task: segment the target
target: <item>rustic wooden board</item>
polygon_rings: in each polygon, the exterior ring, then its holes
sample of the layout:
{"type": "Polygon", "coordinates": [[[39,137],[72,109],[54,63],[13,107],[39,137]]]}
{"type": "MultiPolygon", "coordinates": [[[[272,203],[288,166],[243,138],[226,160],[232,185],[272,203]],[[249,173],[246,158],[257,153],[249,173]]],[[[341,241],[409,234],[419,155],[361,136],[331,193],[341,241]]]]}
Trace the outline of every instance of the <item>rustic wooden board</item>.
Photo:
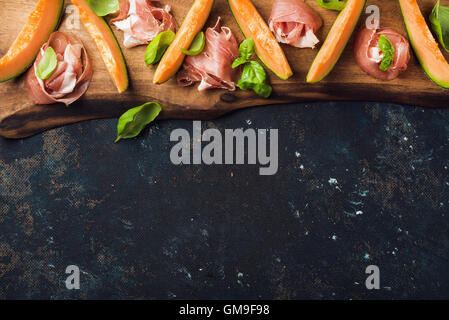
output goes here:
{"type": "MultiPolygon", "coordinates": [[[[60,30],[70,33],[75,33],[84,43],[93,61],[94,69],[94,77],[89,89],[82,99],[68,108],[58,104],[37,106],[30,101],[23,83],[23,77],[0,84],[0,135],[9,138],[20,138],[30,136],[54,127],[85,120],[98,118],[117,117],[130,107],[149,101],[158,101],[165,107],[160,118],[167,119],[179,118],[192,119],[212,119],[234,110],[254,106],[279,103],[320,100],[350,100],[381,101],[410,104],[431,107],[446,107],[449,99],[449,91],[440,88],[427,78],[413,55],[408,70],[397,79],[387,83],[375,80],[364,73],[355,63],[352,52],[352,39],[332,73],[322,83],[311,85],[305,83],[305,76],[318,50],[306,49],[296,49],[288,46],[284,46],[287,57],[295,73],[293,77],[286,81],[278,79],[275,75],[270,73],[270,79],[275,91],[269,100],[262,99],[251,93],[239,90],[231,93],[224,90],[214,90],[203,93],[198,92],[195,88],[179,88],[173,79],[162,85],[152,85],[153,67],[147,68],[144,63],[145,46],[129,49],[123,49],[130,75],[130,89],[122,94],[118,94],[105,68],[98,51],[81,23],[77,26],[73,14],[67,12],[63,19],[60,30]]],[[[32,0],[18,0],[12,1],[0,0],[0,56],[6,52],[25,22],[36,1],[32,0]]],[[[368,0],[366,5],[375,4],[381,8],[381,25],[392,27],[406,35],[398,1],[392,0],[368,0]]],[[[207,26],[213,25],[218,16],[222,17],[225,25],[230,27],[241,41],[243,36],[232,15],[226,0],[217,0],[207,26]]],[[[324,26],[318,34],[320,39],[324,39],[337,15],[337,12],[325,10],[318,6],[314,0],[305,0],[318,11],[325,21],[324,26]]],[[[193,0],[164,0],[163,2],[171,5],[177,22],[181,22],[193,0]]],[[[268,18],[273,0],[253,0],[264,18],[268,18]]],[[[420,0],[420,6],[426,17],[430,12],[435,0],[420,0]]],[[[121,44],[123,37],[121,32],[113,29],[121,44]]],[[[365,21],[366,15],[362,15],[361,24],[365,21]]],[[[449,5],[449,0],[444,0],[442,4],[449,5]]],[[[66,1],[66,6],[70,5],[70,1],[66,1]]]]}

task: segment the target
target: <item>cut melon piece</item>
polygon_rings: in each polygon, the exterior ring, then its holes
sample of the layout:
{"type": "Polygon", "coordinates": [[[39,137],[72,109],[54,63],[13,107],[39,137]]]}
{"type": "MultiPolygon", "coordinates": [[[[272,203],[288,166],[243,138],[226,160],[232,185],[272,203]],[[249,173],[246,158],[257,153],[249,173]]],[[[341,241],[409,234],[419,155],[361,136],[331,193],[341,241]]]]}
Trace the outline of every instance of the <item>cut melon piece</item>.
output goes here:
{"type": "Polygon", "coordinates": [[[418,59],[422,67],[426,73],[435,83],[444,88],[449,88],[449,66],[430,30],[427,25],[425,20],[420,10],[416,0],[399,0],[400,5],[404,20],[411,44],[418,59]]]}
{"type": "Polygon", "coordinates": [[[232,12],[245,37],[254,39],[255,45],[255,51],[260,60],[272,71],[280,78],[285,80],[292,76],[293,73],[284,53],[278,42],[266,23],[250,0],[228,0],[232,12]]]}
{"type": "Polygon", "coordinates": [[[0,60],[0,83],[16,77],[25,72],[34,61],[41,47],[48,40],[50,35],[58,27],[62,13],[64,0],[40,0],[33,11],[28,18],[26,24],[6,54],[0,60]]]}
{"type": "Polygon", "coordinates": [[[190,47],[194,39],[204,26],[209,16],[215,0],[195,0],[184,21],[176,34],[175,38],[163,56],[154,74],[153,83],[158,84],[166,82],[169,79],[176,73],[183,63],[185,56],[180,49],[188,50],[190,47]]]}
{"type": "Polygon", "coordinates": [[[101,55],[107,69],[111,77],[119,92],[120,93],[124,91],[128,88],[128,73],[123,55],[119,45],[112,31],[107,23],[103,18],[96,15],[89,5],[88,0],[72,0],[72,2],[78,9],[81,21],[82,21],[85,27],[94,41],[101,55]]]}
{"type": "Polygon", "coordinates": [[[320,50],[314,60],[307,76],[307,83],[317,83],[326,77],[331,71],[339,59],[347,44],[356,26],[365,5],[365,0],[348,0],[346,3],[345,8],[340,12],[320,50]]]}

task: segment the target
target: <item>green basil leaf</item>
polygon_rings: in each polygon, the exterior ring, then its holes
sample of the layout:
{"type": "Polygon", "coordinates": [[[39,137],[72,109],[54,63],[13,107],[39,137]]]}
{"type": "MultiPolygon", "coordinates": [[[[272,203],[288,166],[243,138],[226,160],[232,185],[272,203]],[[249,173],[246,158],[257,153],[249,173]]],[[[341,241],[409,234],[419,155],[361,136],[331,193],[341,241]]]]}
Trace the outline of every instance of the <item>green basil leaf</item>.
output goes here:
{"type": "Polygon", "coordinates": [[[449,7],[444,6],[440,6],[440,0],[438,0],[429,17],[431,23],[432,29],[436,35],[439,42],[444,48],[445,50],[449,52],[449,7]]]}
{"type": "Polygon", "coordinates": [[[181,52],[186,55],[193,56],[199,55],[204,49],[206,41],[205,42],[205,37],[204,32],[201,32],[197,34],[192,43],[189,50],[188,50],[181,48],[181,52]]]}
{"type": "Polygon", "coordinates": [[[147,47],[145,55],[145,62],[147,66],[158,63],[161,59],[165,52],[168,48],[175,38],[175,34],[172,30],[168,30],[158,34],[150,43],[147,47]]]}
{"type": "Polygon", "coordinates": [[[318,4],[322,7],[326,9],[338,11],[342,11],[344,8],[346,4],[346,2],[338,0],[316,0],[318,4]]]}
{"type": "Polygon", "coordinates": [[[254,83],[259,84],[263,84],[266,80],[266,73],[264,69],[260,63],[256,61],[250,61],[245,65],[246,71],[243,72],[242,77],[243,78],[247,79],[254,83]]]}
{"type": "Polygon", "coordinates": [[[385,36],[381,34],[378,41],[379,45],[379,49],[381,50],[384,55],[384,56],[380,65],[379,64],[379,69],[383,71],[387,71],[391,66],[393,63],[395,49],[393,45],[389,39],[385,36]]]}
{"type": "Polygon", "coordinates": [[[245,90],[253,90],[257,94],[263,97],[263,98],[267,98],[271,95],[272,89],[270,85],[266,84],[266,80],[267,76],[265,71],[263,67],[261,66],[259,62],[255,61],[250,61],[245,64],[243,69],[242,76],[238,83],[240,89],[245,90]]]}
{"type": "Polygon", "coordinates": [[[126,139],[133,138],[139,135],[142,130],[150,123],[156,119],[162,109],[158,103],[150,102],[141,106],[133,108],[124,113],[120,118],[118,122],[117,129],[117,138],[115,142],[117,142],[122,139],[126,139]]]}
{"type": "Polygon", "coordinates": [[[240,44],[239,49],[239,53],[241,57],[247,61],[252,57],[255,51],[255,44],[253,39],[251,38],[247,38],[240,44]]]}
{"type": "Polygon", "coordinates": [[[253,90],[257,94],[262,97],[267,98],[271,95],[272,87],[266,83],[267,75],[264,69],[259,62],[250,60],[254,54],[255,50],[255,44],[252,38],[248,38],[241,43],[239,47],[239,52],[240,56],[232,63],[232,68],[235,68],[241,65],[244,65],[241,78],[238,82],[239,88],[243,90],[253,90]]]}
{"type": "Polygon", "coordinates": [[[89,5],[96,15],[101,17],[106,16],[115,12],[120,9],[119,8],[119,1],[117,0],[88,0],[89,5]]]}
{"type": "Polygon", "coordinates": [[[255,44],[253,40],[254,39],[248,38],[241,43],[239,47],[239,51],[240,57],[233,61],[232,68],[235,68],[239,66],[248,62],[249,62],[255,51],[255,44]]]}
{"type": "Polygon", "coordinates": [[[246,82],[241,80],[239,80],[238,84],[241,90],[253,90],[255,93],[264,98],[269,98],[272,92],[272,87],[269,85],[265,83],[261,84],[255,84],[250,82],[246,82]]]}
{"type": "Polygon", "coordinates": [[[235,68],[239,66],[248,62],[248,60],[242,57],[239,57],[235,60],[234,61],[232,65],[232,68],[235,68]]]}
{"type": "Polygon", "coordinates": [[[52,75],[55,70],[57,66],[58,61],[57,60],[57,56],[54,50],[50,45],[45,51],[36,69],[36,76],[43,80],[47,79],[52,75]]]}
{"type": "Polygon", "coordinates": [[[258,84],[253,87],[253,89],[255,92],[255,93],[264,98],[269,98],[272,92],[272,87],[269,85],[265,83],[261,84],[258,84]]]}

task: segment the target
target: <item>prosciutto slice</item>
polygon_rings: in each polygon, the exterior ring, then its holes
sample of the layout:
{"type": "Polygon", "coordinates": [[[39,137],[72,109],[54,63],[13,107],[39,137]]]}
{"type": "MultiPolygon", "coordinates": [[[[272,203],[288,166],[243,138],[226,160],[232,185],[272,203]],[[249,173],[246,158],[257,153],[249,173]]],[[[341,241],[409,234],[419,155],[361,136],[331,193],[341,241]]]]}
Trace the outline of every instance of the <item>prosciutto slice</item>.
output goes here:
{"type": "Polygon", "coordinates": [[[357,64],[368,74],[377,79],[385,81],[393,80],[398,77],[400,73],[406,70],[410,57],[409,43],[401,34],[390,28],[371,29],[363,28],[358,31],[355,37],[354,48],[354,54],[357,64]],[[384,56],[379,47],[378,40],[381,35],[386,36],[395,47],[395,51],[393,59],[393,63],[387,71],[383,71],[378,68],[384,56]]]}
{"type": "Polygon", "coordinates": [[[231,67],[234,60],[239,56],[238,43],[231,30],[227,27],[221,27],[221,18],[218,18],[216,25],[212,28],[208,28],[205,33],[206,41],[206,45],[203,52],[196,56],[188,56],[185,60],[182,69],[178,72],[177,79],[179,85],[184,86],[188,86],[192,85],[196,82],[201,82],[198,88],[199,91],[215,88],[221,88],[233,91],[237,88],[233,80],[238,70],[231,67]]]}
{"type": "Polygon", "coordinates": [[[271,30],[274,34],[278,42],[288,44],[295,47],[302,48],[313,48],[319,43],[319,39],[316,37],[315,33],[320,29],[323,24],[321,17],[308,5],[302,0],[274,0],[271,15],[268,22],[271,30]]]}
{"type": "Polygon", "coordinates": [[[171,9],[169,4],[162,8],[160,2],[161,1],[139,0],[120,1],[120,11],[118,16],[110,21],[118,28],[118,29],[124,31],[124,46],[128,48],[149,43],[161,32],[169,30],[175,32],[177,27],[175,19],[170,13],[171,9]]]}
{"type": "Polygon", "coordinates": [[[93,73],[91,62],[83,45],[80,41],[71,39],[63,32],[57,31],[52,34],[47,42],[42,46],[38,55],[33,65],[26,74],[25,80],[25,84],[33,101],[37,104],[50,104],[60,102],[69,105],[79,99],[88,89],[93,73]],[[50,46],[53,48],[57,56],[57,67],[51,76],[47,79],[43,80],[36,76],[36,69],[45,51],[50,46]]]}

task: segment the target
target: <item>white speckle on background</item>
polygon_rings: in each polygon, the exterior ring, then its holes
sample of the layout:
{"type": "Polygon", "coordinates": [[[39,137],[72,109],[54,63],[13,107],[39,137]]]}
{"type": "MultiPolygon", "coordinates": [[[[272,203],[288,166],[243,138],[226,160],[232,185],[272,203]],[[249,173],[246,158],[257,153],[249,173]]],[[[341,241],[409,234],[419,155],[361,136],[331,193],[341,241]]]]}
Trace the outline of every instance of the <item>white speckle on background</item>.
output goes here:
{"type": "Polygon", "coordinates": [[[179,267],[177,271],[181,273],[184,273],[187,279],[192,280],[192,276],[191,275],[188,271],[186,267],[181,267],[180,269],[179,267]]]}

